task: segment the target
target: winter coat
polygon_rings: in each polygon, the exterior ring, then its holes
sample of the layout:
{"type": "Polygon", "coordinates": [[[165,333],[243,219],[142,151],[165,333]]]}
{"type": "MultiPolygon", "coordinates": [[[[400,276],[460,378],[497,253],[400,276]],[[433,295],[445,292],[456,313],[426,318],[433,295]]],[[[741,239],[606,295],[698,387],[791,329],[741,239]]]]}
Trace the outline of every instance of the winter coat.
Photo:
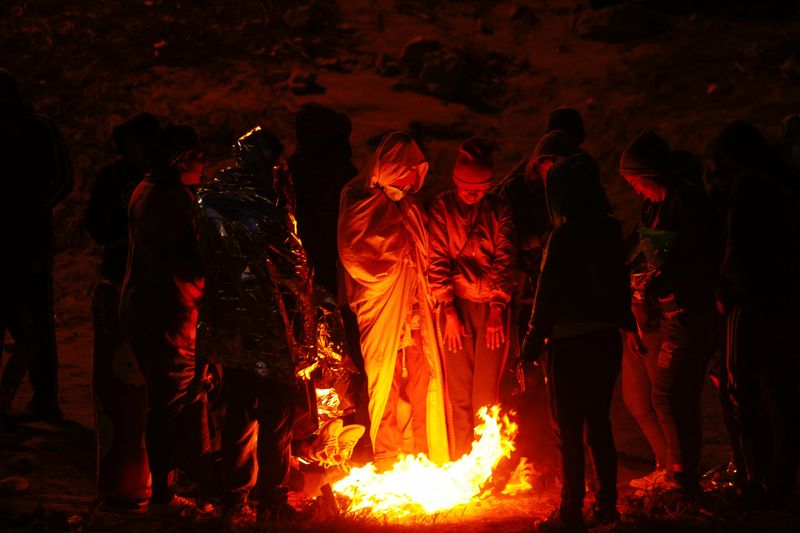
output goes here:
{"type": "Polygon", "coordinates": [[[455,191],[449,191],[437,197],[429,209],[431,242],[429,276],[431,290],[439,303],[451,302],[456,297],[475,302],[509,303],[514,289],[513,269],[515,258],[515,248],[511,209],[509,205],[497,195],[487,194],[476,205],[466,205],[458,199],[455,191]]]}

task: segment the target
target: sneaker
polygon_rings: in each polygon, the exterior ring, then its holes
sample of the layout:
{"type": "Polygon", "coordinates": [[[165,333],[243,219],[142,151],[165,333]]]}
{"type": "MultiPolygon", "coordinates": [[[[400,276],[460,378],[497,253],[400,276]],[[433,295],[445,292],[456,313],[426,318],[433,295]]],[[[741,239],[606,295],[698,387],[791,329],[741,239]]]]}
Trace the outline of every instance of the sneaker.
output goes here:
{"type": "Polygon", "coordinates": [[[309,458],[323,465],[336,454],[338,449],[338,439],[343,427],[343,423],[341,419],[334,419],[322,428],[316,440],[312,443],[308,452],[309,458]]]}
{"type": "Polygon", "coordinates": [[[544,520],[537,522],[536,527],[536,531],[543,532],[582,532],[586,531],[586,527],[580,514],[570,515],[566,514],[558,507],[544,520]]]}
{"type": "Polygon", "coordinates": [[[149,506],[151,514],[162,515],[166,514],[167,515],[174,514],[183,516],[196,510],[196,503],[192,499],[177,495],[173,495],[171,499],[165,502],[156,502],[151,499],[149,506]]]}
{"type": "Polygon", "coordinates": [[[616,508],[606,509],[596,505],[593,505],[584,515],[584,524],[587,529],[600,526],[604,526],[616,523],[620,520],[620,515],[616,508]]]}
{"type": "Polygon", "coordinates": [[[657,469],[649,474],[640,478],[633,479],[628,483],[631,487],[642,490],[654,490],[661,487],[667,479],[668,470],[662,469],[657,469]]]}
{"type": "Polygon", "coordinates": [[[338,437],[338,451],[334,457],[334,462],[339,466],[347,468],[349,460],[352,456],[354,448],[364,434],[366,429],[363,425],[352,424],[344,427],[338,437]]]}

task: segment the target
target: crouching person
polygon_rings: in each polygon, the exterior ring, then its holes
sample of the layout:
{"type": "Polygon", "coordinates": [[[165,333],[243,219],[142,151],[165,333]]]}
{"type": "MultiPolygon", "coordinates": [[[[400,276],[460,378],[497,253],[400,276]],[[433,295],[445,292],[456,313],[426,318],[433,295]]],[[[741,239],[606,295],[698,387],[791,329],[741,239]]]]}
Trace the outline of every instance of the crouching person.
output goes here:
{"type": "Polygon", "coordinates": [[[514,287],[514,249],[511,207],[497,195],[488,193],[493,180],[491,152],[494,148],[488,140],[473,138],[462,144],[452,175],[456,190],[442,193],[430,207],[431,252],[429,276],[431,287],[440,307],[445,354],[443,358],[449,398],[452,406],[454,441],[451,446],[454,458],[470,452],[477,409],[498,402],[500,377],[511,339],[508,307],[514,287]]]}
{"type": "MultiPolygon", "coordinates": [[[[562,500],[559,508],[538,526],[541,531],[571,530],[611,523],[618,519],[616,482],[617,478],[617,459],[609,415],[615,381],[620,371],[622,355],[621,330],[635,332],[635,323],[630,308],[630,296],[623,249],[624,245],[620,224],[614,219],[594,160],[585,153],[570,157],[554,166],[548,176],[547,198],[554,229],[548,242],[528,332],[523,343],[521,356],[523,361],[537,361],[546,342],[545,375],[553,425],[560,453],[562,482],[562,500]],[[597,480],[596,502],[584,518],[581,513],[585,494],[584,431],[593,459],[597,480]]],[[[638,347],[641,342],[635,333],[630,333],[638,347]]]]}
{"type": "Polygon", "coordinates": [[[345,286],[349,305],[357,316],[369,393],[370,436],[378,469],[389,469],[402,452],[427,453],[433,462],[442,463],[449,458],[441,366],[427,281],[429,241],[424,212],[414,195],[423,185],[429,164],[416,143],[406,133],[394,132],[384,138],[371,164],[342,190],[338,229],[338,244],[341,260],[346,272],[345,286]],[[402,391],[411,403],[411,418],[399,416],[402,391]],[[410,437],[411,446],[404,446],[404,433],[410,437]]]}
{"type": "MultiPolygon", "coordinates": [[[[226,412],[221,442],[224,467],[224,505],[234,523],[253,521],[256,509],[263,518],[284,519],[294,514],[287,500],[294,403],[298,390],[296,372],[313,346],[313,316],[311,304],[311,277],[304,250],[296,230],[291,179],[283,157],[283,146],[275,136],[257,127],[238,140],[234,147],[236,165],[220,172],[198,191],[197,204],[202,253],[208,281],[201,305],[198,329],[198,353],[202,359],[222,363],[226,412]]],[[[203,373],[198,371],[195,384],[201,383],[203,373]]]]}

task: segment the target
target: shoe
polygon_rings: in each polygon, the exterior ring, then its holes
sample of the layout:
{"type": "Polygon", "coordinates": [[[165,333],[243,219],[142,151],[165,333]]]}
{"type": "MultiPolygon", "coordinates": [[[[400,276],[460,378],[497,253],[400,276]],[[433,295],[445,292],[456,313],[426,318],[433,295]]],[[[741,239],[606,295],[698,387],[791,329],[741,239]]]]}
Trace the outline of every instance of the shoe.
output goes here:
{"type": "Polygon", "coordinates": [[[600,526],[604,526],[616,523],[620,521],[620,515],[616,508],[606,509],[596,505],[594,505],[585,513],[583,518],[585,527],[588,529],[600,526]]]}
{"type": "Polygon", "coordinates": [[[351,458],[354,448],[364,434],[366,429],[363,425],[354,424],[343,427],[338,439],[338,451],[333,458],[336,465],[347,468],[349,459],[351,458]]]}
{"type": "Polygon", "coordinates": [[[558,507],[545,519],[536,523],[536,531],[543,532],[582,532],[586,531],[586,525],[584,524],[582,516],[578,513],[574,515],[566,514],[558,507]]]}
{"type": "Polygon", "coordinates": [[[169,515],[173,514],[182,516],[195,511],[197,508],[195,501],[185,497],[177,495],[173,495],[171,499],[165,502],[156,502],[151,500],[149,505],[150,513],[158,515],[169,515]]]}
{"type": "Polygon", "coordinates": [[[341,419],[333,419],[321,429],[317,439],[312,443],[308,452],[309,458],[321,464],[325,464],[337,453],[338,447],[338,439],[343,427],[343,423],[341,419]]]}
{"type": "Polygon", "coordinates": [[[666,469],[657,469],[649,474],[640,478],[633,479],[628,483],[631,487],[642,490],[654,490],[660,488],[667,481],[668,473],[666,469]]]}
{"type": "Polygon", "coordinates": [[[148,503],[146,499],[133,499],[111,498],[104,498],[100,506],[101,511],[125,515],[138,515],[146,513],[148,509],[148,503]]]}

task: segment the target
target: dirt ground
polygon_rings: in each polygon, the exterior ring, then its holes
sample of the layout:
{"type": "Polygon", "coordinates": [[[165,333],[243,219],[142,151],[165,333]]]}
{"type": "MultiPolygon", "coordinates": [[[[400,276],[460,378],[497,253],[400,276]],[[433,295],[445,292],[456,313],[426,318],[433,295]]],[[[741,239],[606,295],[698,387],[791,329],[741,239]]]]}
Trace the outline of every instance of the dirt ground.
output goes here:
{"type": "MultiPolygon", "coordinates": [[[[472,135],[486,136],[500,145],[495,165],[501,176],[532,149],[543,132],[546,114],[559,105],[580,109],[587,126],[586,150],[598,159],[616,214],[631,230],[640,204],[633,192],[614,171],[622,147],[641,130],[654,127],[672,146],[705,155],[706,144],[725,124],[735,119],[749,120],[774,139],[782,116],[800,111],[800,21],[782,8],[754,10],[744,2],[649,1],[648,8],[590,8],[589,3],[563,0],[497,1],[352,0],[215,2],[211,0],[105,0],[100,2],[7,0],[0,5],[0,65],[16,74],[27,99],[61,126],[74,162],[76,184],[73,193],[56,212],[55,284],[63,424],[27,424],[17,435],[0,435],[0,477],[20,472],[32,486],[19,496],[0,495],[0,530],[49,531],[120,531],[220,529],[218,521],[183,522],[147,517],[130,520],[97,511],[94,484],[94,425],[90,381],[92,335],[89,299],[98,276],[101,251],[83,230],[82,218],[96,171],[116,157],[110,135],[113,126],[140,111],[150,111],[168,122],[194,125],[205,145],[211,172],[224,166],[232,140],[258,123],[275,131],[293,151],[293,114],[303,102],[316,101],[347,113],[353,121],[352,141],[356,166],[364,165],[382,132],[406,128],[418,137],[432,166],[424,193],[429,197],[447,188],[458,142],[472,135]],[[421,58],[413,50],[428,46],[436,52],[421,58]],[[723,3],[740,7],[716,10],[723,3]]],[[[786,531],[800,529],[800,509],[787,513],[743,513],[719,494],[701,506],[684,508],[671,502],[641,500],[625,488],[628,480],[650,471],[652,458],[642,436],[617,393],[612,410],[625,515],[621,530],[786,531]]],[[[555,487],[543,477],[530,495],[488,501],[441,516],[399,525],[341,518],[282,529],[525,531],[556,500],[555,487]]],[[[541,403],[512,401],[523,426],[520,447],[542,471],[552,467],[555,454],[541,403]]],[[[718,404],[709,383],[703,394],[704,468],[727,462],[727,445],[718,404]]],[[[320,475],[308,474],[306,496],[313,499],[320,475]]],[[[20,408],[30,396],[26,384],[17,401],[20,408]]],[[[591,2],[596,7],[615,2],[591,2]]]]}

